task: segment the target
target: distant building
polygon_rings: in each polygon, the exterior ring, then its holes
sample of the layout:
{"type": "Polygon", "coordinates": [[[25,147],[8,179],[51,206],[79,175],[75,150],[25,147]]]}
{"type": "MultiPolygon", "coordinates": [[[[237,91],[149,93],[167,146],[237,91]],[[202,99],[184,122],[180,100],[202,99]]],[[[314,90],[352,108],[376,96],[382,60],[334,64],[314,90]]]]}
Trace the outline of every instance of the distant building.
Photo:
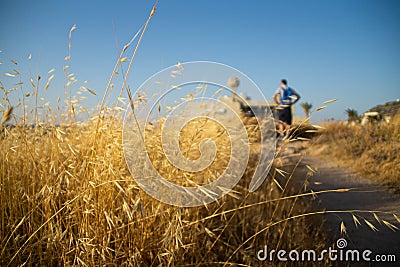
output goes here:
{"type": "MultiPolygon", "coordinates": [[[[266,115],[266,111],[268,106],[273,113],[275,118],[277,118],[276,110],[278,105],[272,100],[266,102],[264,101],[260,101],[252,100],[247,96],[242,93],[235,100],[231,97],[226,95],[219,97],[220,101],[226,104],[233,109],[236,113],[243,112],[243,105],[245,105],[251,109],[254,115],[262,117],[266,115]],[[246,100],[245,102],[241,102],[242,100],[246,100]]],[[[293,122],[301,122],[307,119],[303,116],[296,116],[294,105],[292,105],[293,122]]],[[[222,109],[217,112],[221,114],[222,109]]]]}
{"type": "Polygon", "coordinates": [[[389,115],[383,115],[378,112],[377,112],[371,111],[373,112],[365,112],[365,113],[361,115],[361,125],[365,125],[369,123],[373,123],[380,122],[390,123],[391,119],[391,116],[389,115]]]}

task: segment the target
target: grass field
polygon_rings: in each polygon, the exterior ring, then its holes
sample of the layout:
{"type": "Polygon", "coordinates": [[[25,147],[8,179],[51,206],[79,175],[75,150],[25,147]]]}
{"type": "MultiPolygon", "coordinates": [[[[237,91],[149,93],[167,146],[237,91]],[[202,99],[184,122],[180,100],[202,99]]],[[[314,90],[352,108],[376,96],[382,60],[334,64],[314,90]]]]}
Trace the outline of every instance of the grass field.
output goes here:
{"type": "MultiPolygon", "coordinates": [[[[98,117],[92,122],[69,122],[61,125],[36,123],[37,127],[28,127],[19,121],[14,122],[14,127],[3,127],[1,141],[1,252],[1,265],[37,264],[44,265],[121,265],[125,264],[137,266],[166,265],[187,265],[194,264],[207,266],[234,263],[252,265],[257,264],[256,251],[267,245],[271,247],[305,248],[322,246],[324,242],[321,231],[314,226],[323,222],[313,219],[312,225],[308,218],[302,216],[291,221],[292,216],[310,211],[310,204],[295,196],[304,189],[284,187],[293,169],[286,166],[287,175],[275,167],[270,173],[268,179],[259,190],[250,194],[247,189],[255,158],[250,163],[242,180],[229,195],[210,205],[194,208],[180,208],[161,203],[145,194],[135,183],[126,167],[121,143],[122,127],[120,114],[114,116],[98,117]],[[278,179],[284,191],[277,188],[278,179]]],[[[160,169],[163,174],[172,177],[180,177],[179,172],[169,166],[160,169]]],[[[202,123],[207,136],[217,136],[217,127],[202,123]]],[[[158,159],[163,156],[156,149],[149,153],[150,158],[158,159]]],[[[202,137],[190,135],[190,143],[195,146],[202,137]]],[[[202,179],[212,178],[213,170],[202,175],[202,179]]],[[[223,168],[224,160],[220,160],[214,170],[223,168]]],[[[157,134],[148,145],[157,145],[157,134]]],[[[222,148],[217,156],[223,158],[226,151],[222,148]]],[[[221,146],[225,137],[220,134],[221,142],[217,141],[221,146]]],[[[11,121],[18,117],[10,114],[11,121]]]]}

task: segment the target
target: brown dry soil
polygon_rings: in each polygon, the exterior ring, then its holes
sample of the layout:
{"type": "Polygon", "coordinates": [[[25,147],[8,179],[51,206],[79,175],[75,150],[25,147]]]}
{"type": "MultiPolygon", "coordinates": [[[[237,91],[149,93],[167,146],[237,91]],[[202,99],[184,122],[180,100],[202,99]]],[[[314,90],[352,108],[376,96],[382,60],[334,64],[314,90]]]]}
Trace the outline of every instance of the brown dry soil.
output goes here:
{"type": "MultiPolygon", "coordinates": [[[[325,214],[325,227],[329,244],[336,247],[336,241],[340,238],[345,238],[347,242],[347,246],[343,249],[356,249],[361,252],[368,249],[373,253],[369,256],[372,260],[376,255],[396,255],[396,262],[384,263],[375,261],[367,262],[340,262],[337,266],[400,266],[400,223],[396,219],[393,215],[394,212],[400,218],[400,194],[396,194],[392,190],[368,179],[360,176],[349,170],[338,166],[332,159],[325,158],[314,152],[302,142],[294,142],[285,149],[285,154],[289,156],[289,161],[296,162],[301,158],[301,162],[296,172],[299,177],[299,181],[304,180],[304,174],[309,172],[307,165],[318,171],[309,178],[307,190],[316,192],[324,190],[337,189],[352,189],[347,192],[322,193],[317,195],[316,210],[323,211],[338,211],[357,210],[357,212],[337,212],[325,214]],[[392,230],[381,221],[384,220],[399,228],[398,230],[392,230]],[[356,226],[352,214],[354,214],[361,224],[356,226]],[[374,232],[365,221],[366,220],[377,228],[374,232]],[[341,223],[343,222],[346,229],[346,233],[341,233],[341,223]],[[375,211],[380,220],[376,219],[371,211],[375,211]]],[[[333,265],[337,265],[336,261],[333,265]]]]}

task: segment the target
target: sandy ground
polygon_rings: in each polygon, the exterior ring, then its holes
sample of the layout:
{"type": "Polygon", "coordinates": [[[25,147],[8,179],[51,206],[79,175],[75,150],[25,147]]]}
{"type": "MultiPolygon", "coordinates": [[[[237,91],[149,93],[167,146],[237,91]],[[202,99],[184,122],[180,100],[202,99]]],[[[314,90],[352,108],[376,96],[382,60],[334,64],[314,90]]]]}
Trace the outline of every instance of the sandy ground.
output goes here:
{"type": "MultiPolygon", "coordinates": [[[[394,218],[393,213],[400,217],[400,194],[394,194],[386,188],[368,179],[355,174],[349,170],[340,167],[332,161],[314,154],[312,155],[305,150],[303,159],[299,167],[299,171],[304,173],[308,165],[318,170],[309,180],[308,188],[316,192],[329,189],[340,189],[344,188],[351,189],[349,192],[341,193],[327,193],[319,194],[317,200],[318,205],[317,209],[329,211],[342,210],[360,210],[360,212],[353,212],[361,224],[356,226],[351,213],[334,213],[325,215],[326,223],[326,229],[330,244],[335,244],[338,239],[344,237],[347,242],[347,246],[343,249],[357,249],[362,252],[363,250],[368,249],[372,251],[371,258],[378,254],[392,255],[396,255],[396,262],[382,264],[375,261],[369,263],[355,264],[361,266],[400,266],[400,223],[394,218]],[[387,213],[376,213],[378,217],[396,226],[399,230],[394,231],[383,224],[381,220],[379,223],[372,213],[367,211],[379,211],[387,213]],[[372,230],[363,219],[365,219],[376,227],[376,231],[372,230]],[[346,234],[341,233],[341,223],[343,222],[346,228],[346,234]]],[[[287,153],[295,153],[301,150],[298,145],[289,146],[287,153]]],[[[342,265],[355,265],[347,262],[342,265]]]]}

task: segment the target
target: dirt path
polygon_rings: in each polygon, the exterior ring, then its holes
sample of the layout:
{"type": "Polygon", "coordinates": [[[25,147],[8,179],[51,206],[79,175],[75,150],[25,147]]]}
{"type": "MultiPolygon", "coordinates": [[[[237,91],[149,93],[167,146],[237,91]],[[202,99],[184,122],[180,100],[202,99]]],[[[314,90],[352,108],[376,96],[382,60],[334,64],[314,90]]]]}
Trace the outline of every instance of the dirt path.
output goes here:
{"type": "MultiPolygon", "coordinates": [[[[307,156],[303,160],[300,168],[306,168],[306,163],[319,171],[311,177],[308,186],[315,192],[323,190],[347,188],[352,190],[345,193],[326,193],[318,195],[319,207],[320,210],[352,210],[377,211],[388,212],[388,214],[376,213],[380,218],[400,228],[400,223],[396,221],[392,213],[400,214],[400,195],[391,193],[388,189],[363,177],[356,175],[350,171],[340,167],[331,161],[315,156],[307,156]]],[[[325,215],[328,234],[332,243],[336,243],[337,239],[342,237],[340,229],[341,222],[343,222],[347,230],[347,249],[372,250],[372,255],[381,254],[395,254],[397,263],[385,264],[385,266],[400,266],[400,230],[394,231],[375,219],[373,213],[369,212],[356,212],[354,213],[361,224],[356,227],[351,213],[336,213],[325,215]],[[377,228],[377,231],[373,231],[363,219],[367,220],[377,228]]],[[[375,261],[371,266],[377,265],[375,261]]]]}

